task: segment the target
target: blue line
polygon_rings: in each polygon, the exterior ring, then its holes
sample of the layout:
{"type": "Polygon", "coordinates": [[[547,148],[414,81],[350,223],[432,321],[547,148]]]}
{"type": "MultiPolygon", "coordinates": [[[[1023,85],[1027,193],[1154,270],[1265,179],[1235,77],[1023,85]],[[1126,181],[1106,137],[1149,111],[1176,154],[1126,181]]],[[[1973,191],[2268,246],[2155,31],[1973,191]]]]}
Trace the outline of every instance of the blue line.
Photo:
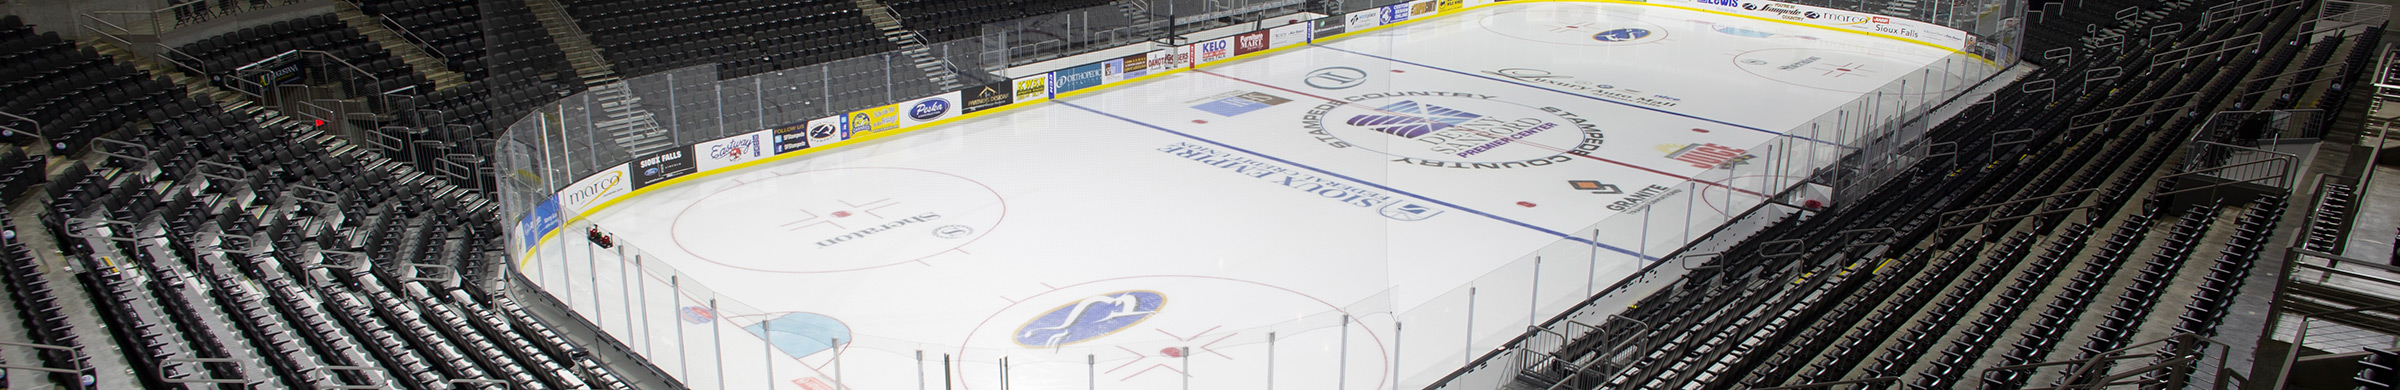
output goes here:
{"type": "Polygon", "coordinates": [[[1532,88],[1555,92],[1588,99],[1671,115],[1766,133],[1781,136],[1805,139],[1839,147],[1853,149],[1857,148],[1817,139],[1768,130],[1707,118],[1638,105],[1536,85],[1478,74],[1422,64],[1393,58],[1358,52],[1335,47],[1311,43],[1312,46],[1399,63],[1475,77],[1532,88]]]}
{"type": "Polygon", "coordinates": [[[1573,241],[1587,244],[1648,260],[1658,260],[1638,252],[1600,243],[1548,229],[1453,204],[1325,170],[1200,137],[1065,101],[1053,100],[1058,103],[1122,121],[1177,135],[1224,148],[1272,160],[1284,164],[1294,166],[1394,193],[1424,200],[1444,206],[1553,235],[1573,241]]]}

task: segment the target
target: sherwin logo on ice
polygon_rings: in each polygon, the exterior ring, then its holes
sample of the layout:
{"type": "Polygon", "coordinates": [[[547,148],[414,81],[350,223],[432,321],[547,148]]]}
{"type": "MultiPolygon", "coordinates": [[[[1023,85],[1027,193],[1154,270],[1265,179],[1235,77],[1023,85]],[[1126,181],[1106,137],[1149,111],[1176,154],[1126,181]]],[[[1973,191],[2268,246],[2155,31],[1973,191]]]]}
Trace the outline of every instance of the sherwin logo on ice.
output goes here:
{"type": "Polygon", "coordinates": [[[1731,7],[1740,7],[1741,5],[1738,0],[1697,0],[1698,3],[1709,5],[1713,5],[1731,7]]]}
{"type": "Polygon", "coordinates": [[[1087,341],[1105,336],[1133,327],[1157,313],[1165,303],[1164,294],[1155,291],[1135,290],[1102,294],[1057,307],[1030,320],[1015,331],[1013,339],[1019,345],[1037,348],[1050,348],[1087,341]]]}

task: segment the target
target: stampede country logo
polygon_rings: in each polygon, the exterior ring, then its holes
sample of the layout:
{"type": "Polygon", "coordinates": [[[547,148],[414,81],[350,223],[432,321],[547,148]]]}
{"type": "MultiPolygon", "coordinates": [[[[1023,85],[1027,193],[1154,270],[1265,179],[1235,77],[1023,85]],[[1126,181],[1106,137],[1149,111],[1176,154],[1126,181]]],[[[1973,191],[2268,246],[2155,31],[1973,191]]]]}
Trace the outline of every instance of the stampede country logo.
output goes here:
{"type": "Polygon", "coordinates": [[[1725,169],[1730,170],[1740,165],[1748,164],[1757,156],[1748,154],[1746,150],[1727,147],[1711,143],[1700,143],[1698,144],[1666,144],[1658,146],[1658,150],[1665,153],[1665,157],[1676,161],[1688,163],[1697,168],[1708,169],[1725,169]]]}
{"type": "Polygon", "coordinates": [[[1013,332],[1013,339],[1018,345],[1034,348],[1053,348],[1092,340],[1130,328],[1155,315],[1165,304],[1165,296],[1157,291],[1137,290],[1102,294],[1060,306],[1033,318],[1013,332]]]}
{"type": "Polygon", "coordinates": [[[1454,92],[1410,91],[1377,93],[1348,97],[1316,106],[1302,117],[1303,127],[1309,135],[1336,148],[1360,148],[1391,155],[1396,163],[1463,169],[1493,169],[1551,165],[1573,160],[1569,155],[1586,155],[1599,149],[1603,139],[1600,128],[1584,117],[1559,108],[1530,106],[1503,100],[1493,95],[1454,92]]]}

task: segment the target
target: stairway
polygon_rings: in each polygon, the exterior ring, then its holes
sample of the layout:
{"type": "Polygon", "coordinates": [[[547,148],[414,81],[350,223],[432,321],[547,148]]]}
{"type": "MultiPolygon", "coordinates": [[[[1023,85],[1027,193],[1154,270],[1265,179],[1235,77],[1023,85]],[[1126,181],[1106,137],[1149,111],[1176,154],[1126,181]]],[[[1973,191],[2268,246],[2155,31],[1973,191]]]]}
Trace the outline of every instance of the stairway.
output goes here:
{"type": "Polygon", "coordinates": [[[634,156],[645,156],[675,146],[670,133],[655,120],[654,114],[641,106],[642,99],[631,94],[629,84],[622,82],[611,82],[592,87],[588,92],[592,94],[592,99],[600,105],[603,116],[593,126],[634,156]]]}
{"type": "Polygon", "coordinates": [[[587,87],[613,82],[618,79],[612,67],[601,55],[596,45],[592,43],[588,35],[580,29],[563,5],[554,0],[525,0],[526,5],[532,9],[537,18],[566,55],[568,60],[587,87]]]}
{"type": "Polygon", "coordinates": [[[466,77],[447,68],[442,60],[436,58],[417,45],[408,41],[395,31],[382,24],[380,18],[364,14],[357,6],[345,1],[335,1],[335,13],[339,19],[407,64],[415,72],[434,82],[437,90],[448,89],[466,84],[466,77]]]}
{"type": "Polygon", "coordinates": [[[959,81],[959,75],[942,60],[935,57],[921,34],[906,28],[902,25],[895,12],[877,0],[853,0],[888,40],[896,44],[911,60],[913,64],[944,90],[960,90],[966,86],[959,81]]]}
{"type": "Polygon", "coordinates": [[[231,107],[237,104],[250,102],[242,94],[219,88],[211,83],[208,79],[190,76],[167,64],[163,61],[147,58],[131,52],[110,40],[98,38],[89,38],[78,43],[83,46],[92,48],[98,53],[122,63],[129,64],[156,77],[165,77],[196,97],[213,101],[222,106],[231,107]]]}
{"type": "Polygon", "coordinates": [[[1112,2],[1129,21],[1131,25],[1136,27],[1135,33],[1143,37],[1153,37],[1152,39],[1166,38],[1159,35],[1158,26],[1153,23],[1149,12],[1150,0],[1122,0],[1112,2]]]}

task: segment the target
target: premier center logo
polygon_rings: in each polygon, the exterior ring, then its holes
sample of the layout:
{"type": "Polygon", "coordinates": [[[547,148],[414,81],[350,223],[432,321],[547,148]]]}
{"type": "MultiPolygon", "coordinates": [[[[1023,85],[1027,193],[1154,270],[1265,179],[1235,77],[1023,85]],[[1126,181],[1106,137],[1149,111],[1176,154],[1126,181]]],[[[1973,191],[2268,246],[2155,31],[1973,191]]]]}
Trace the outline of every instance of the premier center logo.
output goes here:
{"type": "Polygon", "coordinates": [[[1604,141],[1603,132],[1586,118],[1560,108],[1530,106],[1502,100],[1498,96],[1456,92],[1412,91],[1367,94],[1347,97],[1338,102],[1326,102],[1311,109],[1302,118],[1303,127],[1313,137],[1333,147],[1372,150],[1393,156],[1396,163],[1459,169],[1502,169],[1552,165],[1573,160],[1569,154],[1586,155],[1598,151],[1604,141]]]}

